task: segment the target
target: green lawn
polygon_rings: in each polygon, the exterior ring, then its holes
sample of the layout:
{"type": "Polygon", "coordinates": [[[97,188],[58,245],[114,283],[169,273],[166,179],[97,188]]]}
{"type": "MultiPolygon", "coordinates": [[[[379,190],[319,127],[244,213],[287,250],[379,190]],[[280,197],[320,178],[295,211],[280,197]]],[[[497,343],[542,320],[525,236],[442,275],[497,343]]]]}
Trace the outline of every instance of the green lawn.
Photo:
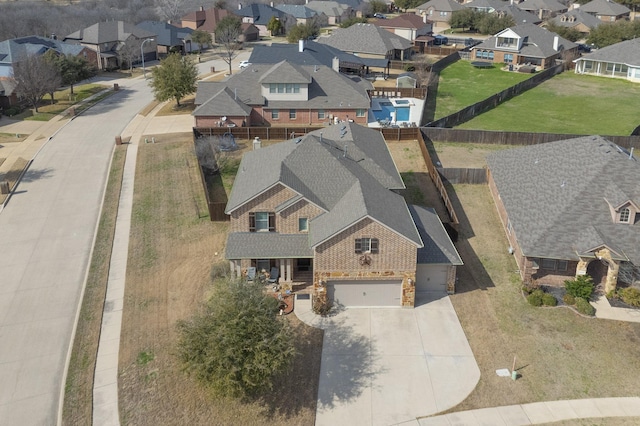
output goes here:
{"type": "Polygon", "coordinates": [[[581,75],[568,71],[557,76],[495,108],[463,124],[458,128],[471,129],[580,134],[629,135],[636,126],[640,125],[640,85],[623,80],[581,75]]]}
{"type": "Polygon", "coordinates": [[[472,66],[469,62],[461,60],[445,68],[440,74],[435,115],[436,119],[449,115],[518,83],[529,78],[532,74],[526,74],[502,71],[498,65],[487,69],[479,69],[472,66]]]}

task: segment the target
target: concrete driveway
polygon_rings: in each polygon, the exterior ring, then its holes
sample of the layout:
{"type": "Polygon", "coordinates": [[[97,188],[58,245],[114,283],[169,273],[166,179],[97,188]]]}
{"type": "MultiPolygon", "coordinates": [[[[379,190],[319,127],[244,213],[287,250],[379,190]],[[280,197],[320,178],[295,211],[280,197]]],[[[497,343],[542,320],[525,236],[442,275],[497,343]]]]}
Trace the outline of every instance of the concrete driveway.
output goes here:
{"type": "Polygon", "coordinates": [[[302,301],[296,301],[296,312],[304,322],[325,330],[319,386],[316,425],[392,425],[439,412],[456,405],[467,397],[479,380],[480,372],[451,302],[446,295],[431,294],[416,309],[386,308],[367,308],[347,309],[330,318],[317,318],[302,301]]]}

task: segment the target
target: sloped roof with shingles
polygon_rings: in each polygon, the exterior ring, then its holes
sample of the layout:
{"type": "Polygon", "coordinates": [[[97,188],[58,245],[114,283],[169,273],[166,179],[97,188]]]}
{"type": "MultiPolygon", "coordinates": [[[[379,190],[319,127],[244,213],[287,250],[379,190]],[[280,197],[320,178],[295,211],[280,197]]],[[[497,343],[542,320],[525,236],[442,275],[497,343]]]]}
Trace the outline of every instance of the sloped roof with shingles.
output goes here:
{"type": "Polygon", "coordinates": [[[244,116],[248,117],[250,115],[252,108],[241,101],[236,97],[232,90],[224,86],[219,86],[219,90],[194,110],[193,115],[200,116],[244,116]]]}
{"type": "Polygon", "coordinates": [[[284,4],[276,5],[275,4],[275,8],[294,17],[298,19],[308,19],[313,17],[319,14],[314,10],[304,5],[284,4]]]}
{"type": "Polygon", "coordinates": [[[303,68],[293,65],[287,61],[283,61],[274,65],[259,78],[260,83],[264,84],[275,83],[281,83],[285,82],[290,83],[309,84],[312,80],[310,75],[303,68]]]}
{"type": "Polygon", "coordinates": [[[275,232],[235,232],[228,235],[225,251],[225,256],[229,259],[250,259],[263,258],[267,253],[269,258],[306,258],[313,257],[313,251],[309,246],[307,234],[282,234],[275,232]]]}
{"type": "Polygon", "coordinates": [[[625,64],[629,66],[640,67],[640,38],[635,38],[637,39],[626,40],[597,50],[583,56],[575,61],[581,61],[590,60],[594,61],[625,64]]]}
{"type": "Polygon", "coordinates": [[[125,41],[132,35],[136,38],[141,39],[154,37],[156,34],[137,27],[130,23],[122,21],[108,21],[106,22],[100,22],[75,32],[66,36],[65,40],[72,39],[84,43],[97,45],[98,44],[119,41],[125,41]]]}
{"type": "Polygon", "coordinates": [[[516,5],[518,7],[524,10],[536,12],[540,10],[548,10],[552,12],[560,12],[568,10],[568,7],[556,0],[526,0],[516,5]]]}
{"type": "Polygon", "coordinates": [[[413,242],[418,246],[422,246],[421,240],[403,197],[390,190],[405,188],[382,136],[378,131],[347,122],[312,132],[302,137],[247,153],[243,156],[226,209],[229,213],[270,188],[282,183],[326,212],[310,221],[309,246],[313,247],[354,224],[367,218],[377,221],[413,242]]]}
{"type": "Polygon", "coordinates": [[[184,39],[189,37],[193,31],[191,28],[183,28],[172,25],[166,22],[154,21],[143,21],[135,26],[151,33],[156,34],[155,38],[157,45],[166,46],[181,46],[184,39]]]}
{"type": "Polygon", "coordinates": [[[611,142],[599,136],[588,136],[493,153],[487,156],[488,165],[524,256],[576,260],[579,253],[606,245],[640,266],[640,223],[630,224],[613,223],[608,199],[622,191],[637,205],[640,201],[640,165],[636,159],[630,159],[629,154],[611,142]],[[612,191],[612,186],[619,190],[612,191]]]}
{"type": "Polygon", "coordinates": [[[436,212],[434,208],[427,208],[415,205],[410,205],[409,209],[423,242],[424,246],[417,251],[417,264],[442,264],[463,265],[462,260],[436,212]]]}
{"type": "Polygon", "coordinates": [[[265,4],[252,4],[239,9],[236,13],[241,16],[252,18],[255,25],[267,25],[273,16],[274,17],[282,21],[283,21],[288,14],[280,10],[265,4]]]}
{"type": "Polygon", "coordinates": [[[628,14],[630,13],[630,9],[623,5],[609,0],[593,0],[579,7],[579,9],[585,12],[599,15],[612,16],[616,16],[628,14]]]}
{"type": "Polygon", "coordinates": [[[504,2],[501,0],[473,0],[463,4],[464,7],[478,9],[491,9],[496,10],[503,6],[504,2]]]}
{"type": "MultiPolygon", "coordinates": [[[[504,30],[494,36],[490,37],[480,44],[471,49],[483,49],[504,50],[496,46],[496,39],[502,34],[507,31],[512,31],[518,35],[523,40],[522,47],[517,51],[521,55],[539,58],[547,58],[559,53],[554,48],[554,37],[558,36],[559,40],[558,46],[559,50],[566,50],[578,47],[575,43],[563,38],[552,32],[530,23],[515,26],[504,30]]],[[[503,49],[507,51],[512,49],[503,49]]]]}
{"type": "Polygon", "coordinates": [[[458,2],[454,0],[431,0],[427,2],[420,5],[415,8],[418,10],[426,10],[432,7],[437,11],[442,11],[451,12],[466,9],[463,5],[458,2]]]}
{"type": "Polygon", "coordinates": [[[600,25],[602,22],[601,20],[591,14],[584,11],[580,8],[581,9],[575,9],[558,15],[551,19],[552,23],[558,26],[567,27],[573,27],[579,24],[582,24],[592,29],[600,25]]]}
{"type": "Polygon", "coordinates": [[[406,13],[390,19],[383,19],[373,22],[374,25],[385,28],[398,28],[421,29],[430,24],[423,21],[423,18],[415,14],[406,13]]]}
{"type": "Polygon", "coordinates": [[[525,10],[520,9],[515,5],[510,4],[506,4],[498,8],[497,11],[499,14],[503,14],[512,17],[516,25],[527,23],[537,24],[543,21],[537,16],[525,10]]]}
{"type": "Polygon", "coordinates": [[[335,30],[330,37],[322,38],[317,41],[320,43],[326,44],[338,49],[349,52],[353,52],[383,55],[392,50],[404,50],[409,48],[413,45],[410,41],[375,25],[358,23],[347,28],[339,29],[335,30]]]}
{"type": "Polygon", "coordinates": [[[207,32],[212,33],[214,32],[219,21],[228,16],[238,16],[225,9],[215,8],[209,8],[209,9],[193,11],[181,18],[181,21],[195,22],[197,25],[196,29],[207,32]]]}
{"type": "Polygon", "coordinates": [[[0,42],[0,63],[12,64],[32,55],[40,55],[45,53],[49,50],[53,50],[64,55],[71,55],[75,56],[81,53],[84,47],[77,44],[66,43],[61,41],[39,36],[28,36],[7,40],[0,42]]]}
{"type": "Polygon", "coordinates": [[[320,0],[322,1],[314,0],[306,3],[306,7],[316,11],[318,13],[323,13],[329,17],[339,17],[341,16],[350,9],[350,6],[334,1],[320,0]]]}

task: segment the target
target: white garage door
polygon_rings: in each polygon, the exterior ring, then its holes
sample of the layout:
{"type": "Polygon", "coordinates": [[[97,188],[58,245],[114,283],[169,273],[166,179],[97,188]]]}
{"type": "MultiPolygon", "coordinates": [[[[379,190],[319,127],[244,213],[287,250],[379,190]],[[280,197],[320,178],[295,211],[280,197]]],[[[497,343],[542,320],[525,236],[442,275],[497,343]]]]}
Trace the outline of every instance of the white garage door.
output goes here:
{"type": "Polygon", "coordinates": [[[327,286],[328,296],[329,300],[343,306],[401,306],[401,297],[402,293],[401,286],[401,281],[397,280],[391,281],[328,281],[327,286]]]}
{"type": "Polygon", "coordinates": [[[417,264],[416,281],[416,293],[433,292],[433,291],[444,292],[447,290],[446,286],[448,266],[443,265],[417,264]]]}

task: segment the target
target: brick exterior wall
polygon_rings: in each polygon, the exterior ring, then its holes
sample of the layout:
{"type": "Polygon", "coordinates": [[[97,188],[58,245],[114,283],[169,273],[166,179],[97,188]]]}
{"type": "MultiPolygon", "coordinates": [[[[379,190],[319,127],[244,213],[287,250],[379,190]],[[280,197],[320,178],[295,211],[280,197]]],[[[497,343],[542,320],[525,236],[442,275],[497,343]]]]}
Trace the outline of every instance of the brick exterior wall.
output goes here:
{"type": "Polygon", "coordinates": [[[222,116],[196,116],[195,120],[196,124],[196,127],[208,128],[215,127],[226,127],[230,124],[234,124],[236,127],[241,127],[244,125],[251,125],[251,121],[247,122],[248,117],[240,116],[226,116],[227,118],[223,123],[222,116]]]}
{"type": "MultiPolygon", "coordinates": [[[[297,195],[295,192],[287,188],[284,185],[278,184],[277,185],[236,209],[230,214],[230,232],[249,232],[249,213],[257,211],[269,212],[273,212],[277,206],[297,195]]],[[[276,218],[276,232],[279,232],[278,216],[276,218]]]]}
{"type": "MultiPolygon", "coordinates": [[[[356,117],[356,109],[325,110],[325,119],[318,119],[318,110],[300,109],[296,109],[296,119],[289,119],[289,109],[279,109],[279,119],[272,119],[272,110],[264,110],[260,107],[255,107],[251,112],[249,117],[239,116],[227,116],[224,126],[232,123],[239,127],[244,125],[249,126],[292,126],[299,125],[303,126],[314,125],[326,125],[331,124],[329,117],[331,115],[341,120],[352,120],[356,123],[366,126],[368,121],[368,109],[365,109],[364,117],[356,117]]],[[[196,127],[201,127],[205,128],[214,127],[218,127],[221,121],[221,116],[195,116],[196,127]]]]}
{"type": "Polygon", "coordinates": [[[294,205],[288,208],[276,215],[276,228],[280,233],[287,234],[297,234],[301,233],[299,230],[299,225],[298,218],[308,218],[309,223],[314,218],[323,212],[323,210],[305,200],[301,200],[294,205]]]}

